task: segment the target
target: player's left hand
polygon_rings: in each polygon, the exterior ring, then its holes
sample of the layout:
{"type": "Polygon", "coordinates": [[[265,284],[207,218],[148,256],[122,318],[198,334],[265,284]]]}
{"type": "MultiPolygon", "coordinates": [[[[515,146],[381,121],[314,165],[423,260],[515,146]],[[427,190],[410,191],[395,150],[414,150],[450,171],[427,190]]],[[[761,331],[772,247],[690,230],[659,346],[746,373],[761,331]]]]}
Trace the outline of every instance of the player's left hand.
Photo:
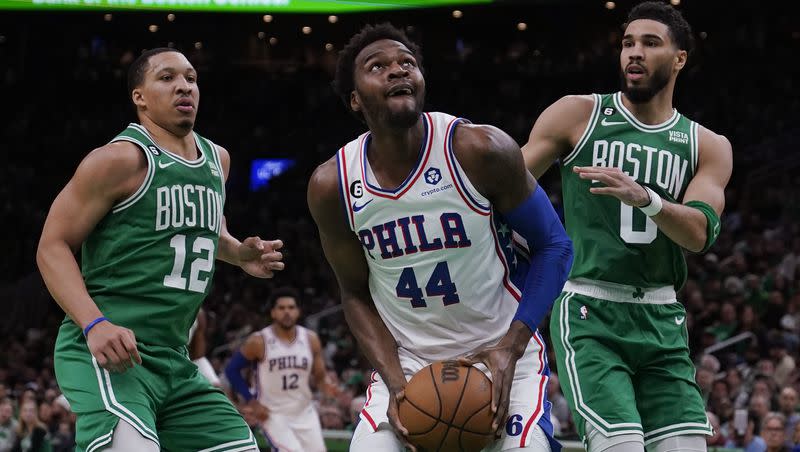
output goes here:
{"type": "Polygon", "coordinates": [[[238,252],[239,260],[241,268],[250,275],[261,278],[270,278],[274,276],[274,271],[284,270],[285,265],[282,261],[283,255],[278,250],[284,246],[282,240],[275,240],[271,241],[263,240],[257,237],[249,237],[243,241],[239,247],[238,252]]]}
{"type": "Polygon", "coordinates": [[[617,198],[625,204],[635,207],[641,207],[650,203],[650,197],[646,190],[630,176],[615,167],[597,167],[595,166],[583,167],[574,166],[573,171],[582,179],[593,181],[598,181],[605,186],[590,187],[589,191],[594,194],[607,195],[613,196],[617,198]]]}
{"type": "Polygon", "coordinates": [[[522,354],[515,350],[514,344],[510,341],[501,340],[497,345],[486,348],[470,356],[459,358],[459,362],[464,365],[472,365],[479,362],[484,363],[491,373],[492,385],[492,403],[491,408],[494,415],[492,426],[496,437],[500,436],[505,425],[510,396],[510,391],[515,373],[516,362],[522,354]]]}

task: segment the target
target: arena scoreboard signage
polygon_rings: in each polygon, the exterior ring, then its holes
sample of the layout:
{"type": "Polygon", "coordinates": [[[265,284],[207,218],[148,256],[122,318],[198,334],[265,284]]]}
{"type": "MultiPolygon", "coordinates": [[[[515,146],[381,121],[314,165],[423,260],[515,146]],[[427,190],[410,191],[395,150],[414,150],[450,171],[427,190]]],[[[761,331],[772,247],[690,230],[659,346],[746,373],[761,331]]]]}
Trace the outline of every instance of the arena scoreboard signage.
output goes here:
{"type": "Polygon", "coordinates": [[[51,9],[74,10],[102,10],[106,11],[119,9],[134,10],[205,11],[249,12],[294,12],[317,13],[337,13],[397,9],[463,5],[468,4],[489,3],[493,0],[0,0],[0,10],[46,10],[51,9]]]}

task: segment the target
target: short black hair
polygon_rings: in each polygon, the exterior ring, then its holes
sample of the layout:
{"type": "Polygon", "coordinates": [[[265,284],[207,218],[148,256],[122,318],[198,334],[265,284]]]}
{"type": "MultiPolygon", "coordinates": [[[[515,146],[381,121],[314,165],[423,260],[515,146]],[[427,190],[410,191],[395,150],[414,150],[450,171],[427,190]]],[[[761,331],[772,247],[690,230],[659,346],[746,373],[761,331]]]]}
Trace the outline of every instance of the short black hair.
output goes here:
{"type": "Polygon", "coordinates": [[[172,52],[183,53],[176,49],[167,47],[160,47],[147,50],[141,53],[142,54],[132,62],[128,70],[128,79],[127,77],[128,91],[129,96],[133,90],[141,85],[144,79],[144,75],[149,68],[149,61],[152,56],[167,52],[172,52]]]}
{"type": "Polygon", "coordinates": [[[276,307],[277,301],[279,298],[288,297],[295,299],[295,304],[300,308],[300,297],[299,292],[295,289],[291,287],[281,287],[274,290],[270,295],[269,301],[269,305],[270,311],[276,307]]]}
{"type": "Polygon", "coordinates": [[[366,47],[376,41],[386,39],[398,41],[410,50],[416,60],[418,69],[424,73],[422,66],[422,57],[419,46],[409,39],[406,33],[387,22],[376,25],[368,24],[352,37],[348,43],[339,53],[334,81],[332,85],[335,92],[342,100],[347,110],[354,114],[361,120],[361,115],[352,111],[350,104],[350,96],[355,87],[354,72],[355,60],[358,54],[366,47]]]}
{"type": "Polygon", "coordinates": [[[693,49],[694,45],[694,41],[691,27],[683,16],[681,12],[670,5],[659,1],[646,1],[635,6],[629,13],[625,27],[634,20],[645,19],[653,20],[661,23],[667,26],[672,39],[678,49],[684,50],[690,53],[693,49]]]}

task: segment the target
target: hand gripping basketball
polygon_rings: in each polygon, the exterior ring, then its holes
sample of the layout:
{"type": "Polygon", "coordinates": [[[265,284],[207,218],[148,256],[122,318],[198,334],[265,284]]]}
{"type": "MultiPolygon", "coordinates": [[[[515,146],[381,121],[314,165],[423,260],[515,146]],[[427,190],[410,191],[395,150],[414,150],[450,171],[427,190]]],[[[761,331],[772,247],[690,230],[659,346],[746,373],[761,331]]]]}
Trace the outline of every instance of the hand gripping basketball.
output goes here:
{"type": "Polygon", "coordinates": [[[404,398],[399,404],[399,418],[408,433],[407,437],[409,442],[426,451],[442,451],[457,450],[473,452],[480,451],[494,439],[491,405],[492,399],[492,383],[483,372],[474,367],[462,364],[458,361],[438,361],[422,369],[414,375],[406,387],[404,398]]]}

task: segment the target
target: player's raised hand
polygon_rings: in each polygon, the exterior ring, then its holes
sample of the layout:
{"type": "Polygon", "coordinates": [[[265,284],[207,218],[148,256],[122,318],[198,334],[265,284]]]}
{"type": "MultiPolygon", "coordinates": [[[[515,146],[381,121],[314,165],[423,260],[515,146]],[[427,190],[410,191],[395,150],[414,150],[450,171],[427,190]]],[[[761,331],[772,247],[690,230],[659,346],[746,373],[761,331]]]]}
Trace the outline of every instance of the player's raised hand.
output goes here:
{"type": "Polygon", "coordinates": [[[515,373],[516,363],[521,355],[511,341],[502,341],[496,345],[486,348],[472,355],[458,359],[461,364],[469,366],[481,362],[491,371],[492,387],[492,401],[491,408],[494,415],[492,425],[496,437],[500,436],[505,426],[510,397],[510,392],[515,373]]]}
{"type": "Polygon", "coordinates": [[[615,167],[598,167],[594,166],[584,167],[575,166],[572,170],[582,179],[601,182],[602,186],[591,187],[590,192],[594,194],[607,195],[614,196],[624,203],[634,207],[641,207],[647,205],[650,201],[649,195],[645,189],[630,176],[619,169],[615,167]]]}
{"type": "Polygon", "coordinates": [[[396,391],[390,391],[389,406],[388,405],[387,416],[390,423],[398,437],[407,449],[416,452],[416,447],[408,441],[408,431],[402,424],[399,419],[399,404],[404,400],[404,390],[396,391]]]}
{"type": "Polygon", "coordinates": [[[141,365],[142,361],[137,349],[135,336],[132,330],[115,325],[106,320],[98,323],[90,329],[87,335],[87,345],[91,353],[97,361],[99,366],[113,372],[123,372],[137,364],[141,365]]]}
{"type": "Polygon", "coordinates": [[[270,278],[274,276],[274,271],[283,270],[285,265],[282,261],[283,257],[282,253],[278,250],[284,246],[282,240],[273,240],[271,241],[263,240],[257,237],[249,237],[243,241],[239,247],[239,259],[241,268],[250,275],[261,278],[270,278]]]}

